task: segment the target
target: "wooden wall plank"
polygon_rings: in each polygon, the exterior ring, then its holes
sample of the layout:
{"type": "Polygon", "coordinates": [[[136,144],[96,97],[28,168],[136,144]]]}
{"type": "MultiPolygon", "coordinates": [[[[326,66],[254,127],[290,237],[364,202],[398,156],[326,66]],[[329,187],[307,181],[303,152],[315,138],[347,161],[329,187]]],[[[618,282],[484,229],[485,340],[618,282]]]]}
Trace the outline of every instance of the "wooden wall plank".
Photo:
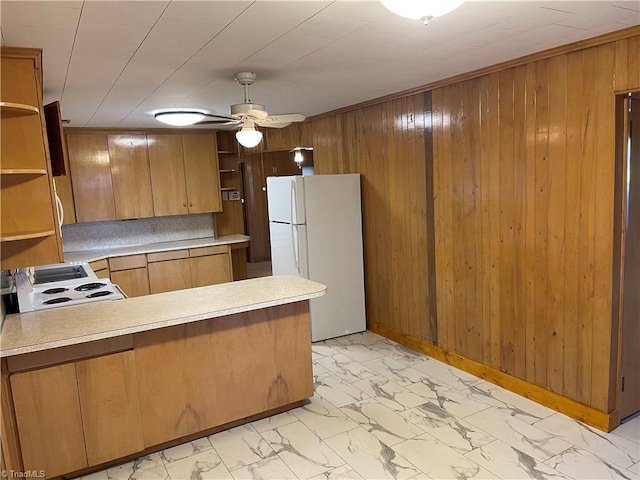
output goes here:
{"type": "Polygon", "coordinates": [[[547,310],[549,326],[544,340],[547,346],[547,388],[555,392],[563,391],[564,343],[564,296],[565,282],[564,265],[565,241],[566,163],[563,158],[566,154],[567,80],[567,56],[558,56],[550,60],[549,82],[550,86],[549,103],[549,139],[548,236],[548,254],[547,259],[549,296],[547,300],[547,310]]]}
{"type": "MultiPolygon", "coordinates": [[[[617,360],[612,343],[612,310],[613,246],[612,241],[614,206],[615,162],[615,121],[615,97],[613,93],[614,77],[615,48],[613,43],[597,47],[598,76],[594,79],[597,86],[596,148],[595,155],[596,165],[595,169],[596,185],[595,223],[594,296],[594,311],[592,361],[592,381],[591,398],[589,404],[602,411],[611,411],[614,407],[614,382],[610,382],[610,371],[608,367],[617,360]]],[[[636,54],[640,57],[640,52],[636,49],[636,54]]]]}
{"type": "Polygon", "coordinates": [[[490,316],[491,315],[489,332],[491,348],[491,361],[490,365],[496,368],[500,368],[501,350],[501,320],[500,315],[502,299],[500,277],[501,266],[500,245],[500,181],[502,174],[500,170],[500,156],[499,103],[499,74],[495,73],[489,76],[488,114],[487,119],[488,123],[489,161],[490,178],[489,187],[489,215],[490,249],[489,253],[491,269],[490,273],[491,297],[490,316]]]}
{"type": "Polygon", "coordinates": [[[489,134],[490,130],[489,111],[489,78],[485,76],[480,79],[479,86],[480,142],[479,160],[480,164],[480,179],[479,183],[481,211],[481,230],[480,234],[481,242],[481,250],[480,279],[482,286],[482,309],[483,363],[488,365],[492,364],[491,351],[491,319],[491,306],[492,296],[491,275],[492,269],[490,252],[491,248],[490,220],[491,216],[490,207],[491,200],[490,195],[491,178],[496,173],[491,171],[490,152],[489,148],[490,142],[489,134]]]}
{"type": "Polygon", "coordinates": [[[628,81],[628,39],[623,39],[615,42],[615,69],[614,73],[615,89],[617,91],[627,91],[628,81]]]}
{"type": "Polygon", "coordinates": [[[525,198],[527,175],[526,165],[527,147],[527,101],[526,92],[527,69],[525,65],[514,69],[514,116],[513,139],[514,150],[513,185],[513,252],[514,256],[513,287],[513,305],[514,309],[513,326],[513,347],[514,367],[513,374],[521,379],[526,377],[526,316],[521,313],[525,311],[525,301],[527,281],[526,264],[526,244],[525,239],[526,207],[525,198]]]}
{"type": "Polygon", "coordinates": [[[499,158],[500,172],[500,196],[499,200],[500,210],[499,220],[500,240],[500,281],[501,305],[499,313],[501,321],[500,334],[501,351],[500,356],[500,365],[505,373],[513,374],[515,370],[514,333],[515,324],[514,285],[515,280],[514,275],[514,185],[514,70],[510,69],[499,73],[499,98],[500,152],[499,158]]]}
{"type": "Polygon", "coordinates": [[[453,320],[455,324],[455,334],[454,343],[456,351],[467,351],[466,320],[466,300],[465,289],[468,276],[465,270],[465,260],[466,238],[464,230],[465,221],[464,198],[464,163],[462,146],[463,132],[463,91],[462,84],[452,85],[451,94],[450,126],[451,144],[452,181],[451,183],[453,200],[453,270],[454,274],[453,283],[453,320]]]}
{"type": "Polygon", "coordinates": [[[594,283],[593,268],[595,253],[594,233],[595,227],[595,154],[596,124],[595,120],[597,112],[596,103],[597,86],[593,79],[597,78],[597,51],[593,48],[584,51],[583,62],[583,78],[588,80],[583,83],[582,98],[581,135],[583,139],[581,155],[580,184],[580,223],[579,258],[579,285],[578,295],[580,302],[578,306],[578,385],[577,400],[588,405],[591,398],[592,350],[593,339],[592,335],[594,295],[594,283]]]}
{"type": "Polygon", "coordinates": [[[564,268],[565,272],[564,319],[564,354],[563,393],[572,398],[577,398],[578,362],[579,274],[580,217],[579,213],[580,197],[582,136],[581,121],[582,116],[583,52],[576,52],[568,55],[567,74],[567,82],[572,88],[568,89],[567,95],[566,166],[566,203],[567,213],[565,217],[565,245],[564,268]]]}
{"type": "Polygon", "coordinates": [[[548,326],[548,313],[547,308],[548,290],[548,267],[547,263],[548,247],[548,219],[549,201],[548,194],[549,168],[548,164],[549,112],[549,59],[537,62],[536,135],[535,158],[535,202],[534,207],[535,221],[535,235],[534,316],[535,324],[534,349],[534,382],[540,386],[546,386],[547,378],[546,366],[547,356],[546,334],[548,326]]]}
{"type": "Polygon", "coordinates": [[[535,290],[534,286],[536,253],[535,246],[536,239],[535,222],[535,186],[536,130],[536,99],[537,95],[536,82],[536,63],[526,65],[526,153],[525,168],[526,172],[525,203],[525,261],[526,285],[524,311],[526,339],[525,364],[525,379],[532,384],[535,380],[535,290]]]}

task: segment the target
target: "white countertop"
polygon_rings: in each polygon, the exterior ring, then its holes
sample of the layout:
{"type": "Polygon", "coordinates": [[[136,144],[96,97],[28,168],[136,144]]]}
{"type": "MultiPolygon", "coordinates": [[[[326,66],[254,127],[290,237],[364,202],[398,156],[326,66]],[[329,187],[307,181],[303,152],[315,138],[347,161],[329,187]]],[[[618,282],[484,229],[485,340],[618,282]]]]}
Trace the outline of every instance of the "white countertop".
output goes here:
{"type": "Polygon", "coordinates": [[[221,245],[240,243],[249,241],[250,237],[245,235],[237,234],[215,238],[209,237],[194,239],[144,244],[142,245],[126,246],[109,248],[64,252],[64,257],[66,262],[86,261],[91,262],[112,257],[125,256],[158,252],[221,245]]]}
{"type": "Polygon", "coordinates": [[[326,291],[326,286],[310,280],[292,276],[272,276],[157,294],[121,300],[105,301],[20,314],[8,315],[5,319],[0,336],[0,358],[92,341],[223,316],[306,300],[324,295],[326,291]]]}

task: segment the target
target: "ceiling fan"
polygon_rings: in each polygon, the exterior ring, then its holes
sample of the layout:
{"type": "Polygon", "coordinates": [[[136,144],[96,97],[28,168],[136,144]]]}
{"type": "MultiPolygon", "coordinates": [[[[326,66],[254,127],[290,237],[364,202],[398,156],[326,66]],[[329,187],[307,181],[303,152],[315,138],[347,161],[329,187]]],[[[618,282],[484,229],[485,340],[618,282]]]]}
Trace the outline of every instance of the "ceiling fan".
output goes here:
{"type": "Polygon", "coordinates": [[[259,144],[262,138],[262,132],[256,130],[255,126],[275,128],[283,128],[295,122],[302,122],[307,117],[298,113],[274,115],[269,115],[262,104],[252,103],[249,97],[248,87],[253,84],[257,77],[256,73],[250,72],[239,72],[234,75],[235,80],[244,87],[244,103],[230,105],[230,116],[212,114],[191,110],[175,110],[159,112],[154,115],[156,119],[164,123],[175,126],[200,125],[241,125],[240,130],[236,132],[236,138],[241,145],[251,148],[259,144]]]}

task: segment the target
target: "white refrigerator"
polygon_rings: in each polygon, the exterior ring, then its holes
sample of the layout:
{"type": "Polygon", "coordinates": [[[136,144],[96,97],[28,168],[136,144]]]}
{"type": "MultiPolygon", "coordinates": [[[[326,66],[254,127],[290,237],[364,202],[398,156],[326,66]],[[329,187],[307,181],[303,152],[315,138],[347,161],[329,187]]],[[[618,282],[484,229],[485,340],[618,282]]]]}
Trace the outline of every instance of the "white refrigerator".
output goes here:
{"type": "Polygon", "coordinates": [[[274,275],[298,275],[327,285],[327,295],[310,300],[310,310],[312,337],[313,342],[366,330],[363,259],[360,178],[359,174],[267,177],[267,188],[272,267],[274,275]]]}

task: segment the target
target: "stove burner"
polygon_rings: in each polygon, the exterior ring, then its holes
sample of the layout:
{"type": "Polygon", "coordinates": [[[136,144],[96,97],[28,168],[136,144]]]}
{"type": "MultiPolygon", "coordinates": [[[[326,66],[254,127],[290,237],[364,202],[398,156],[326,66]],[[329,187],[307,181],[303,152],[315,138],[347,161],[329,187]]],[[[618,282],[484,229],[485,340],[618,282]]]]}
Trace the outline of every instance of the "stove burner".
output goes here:
{"type": "Polygon", "coordinates": [[[93,298],[107,296],[113,294],[113,292],[109,291],[99,291],[97,292],[96,292],[86,295],[86,298],[93,298]]]}
{"type": "Polygon", "coordinates": [[[68,297],[58,297],[43,302],[43,304],[49,305],[54,304],[63,303],[71,301],[72,299],[68,297]]]}
{"type": "Polygon", "coordinates": [[[93,283],[89,283],[81,285],[73,289],[76,291],[86,291],[98,289],[106,286],[106,283],[96,282],[91,282],[93,283]]]}
{"type": "Polygon", "coordinates": [[[45,294],[58,294],[63,292],[68,291],[68,289],[63,287],[54,287],[56,288],[51,288],[43,291],[42,293],[45,294]]]}

